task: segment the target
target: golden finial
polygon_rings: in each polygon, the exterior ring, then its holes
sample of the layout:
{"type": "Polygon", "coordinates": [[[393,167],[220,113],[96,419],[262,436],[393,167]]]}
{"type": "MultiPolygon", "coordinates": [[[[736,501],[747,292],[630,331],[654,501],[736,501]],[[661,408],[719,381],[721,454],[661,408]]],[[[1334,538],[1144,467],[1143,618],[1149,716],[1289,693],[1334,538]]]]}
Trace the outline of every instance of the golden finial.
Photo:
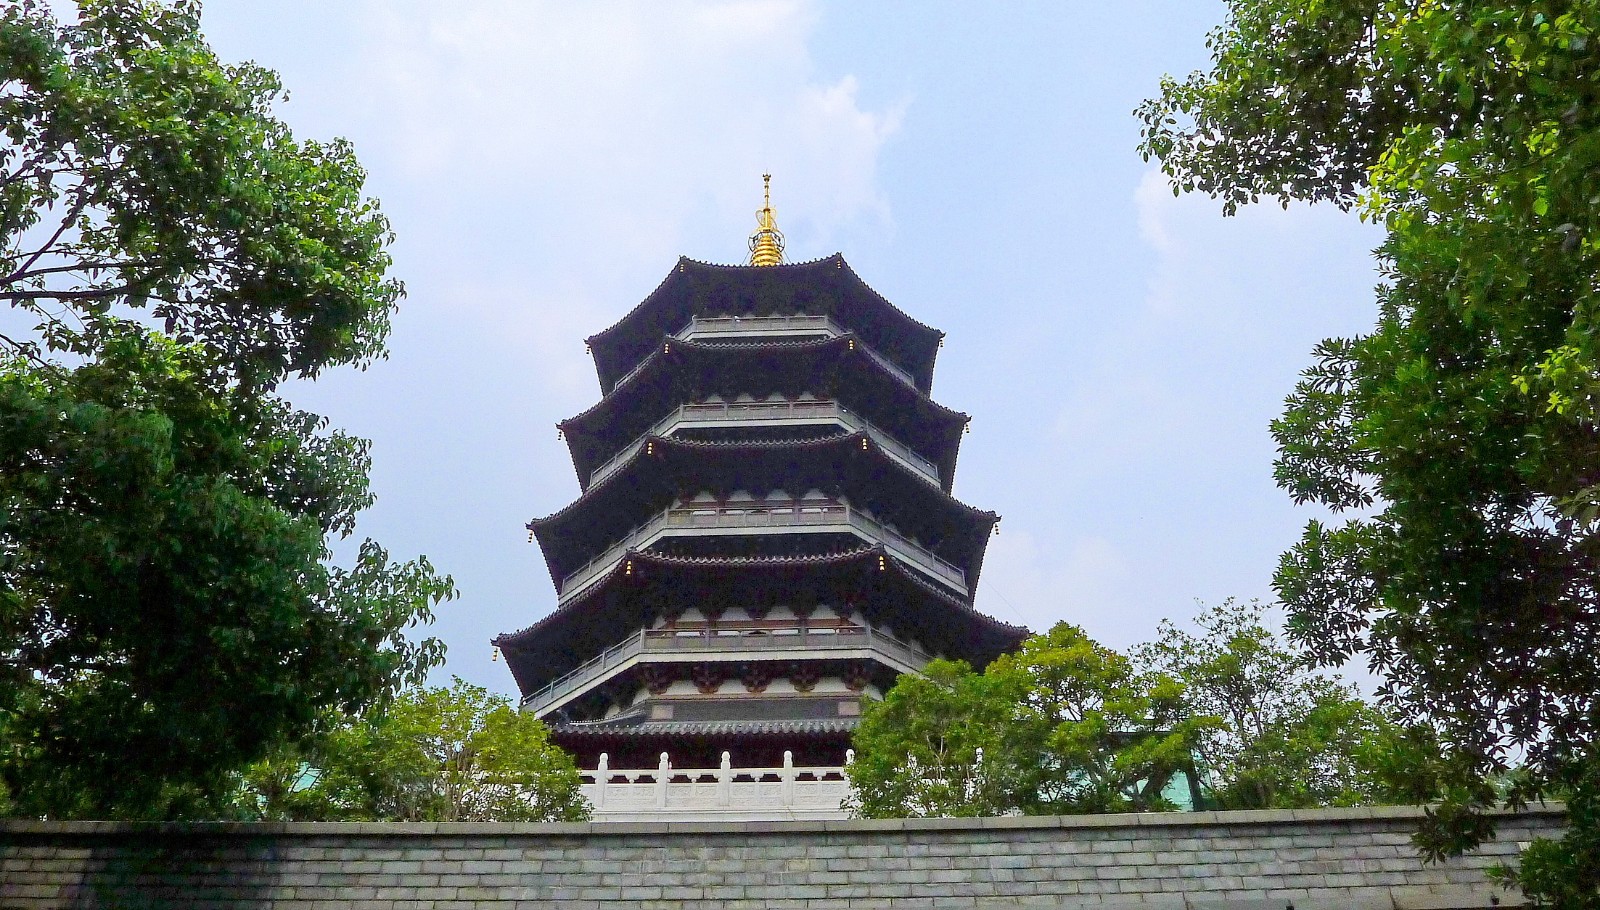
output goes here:
{"type": "Polygon", "coordinates": [[[782,233],[776,227],[775,215],[770,204],[770,174],[764,174],[764,207],[757,212],[758,230],[750,236],[749,244],[751,252],[750,264],[756,266],[773,266],[783,262],[784,240],[782,233]]]}

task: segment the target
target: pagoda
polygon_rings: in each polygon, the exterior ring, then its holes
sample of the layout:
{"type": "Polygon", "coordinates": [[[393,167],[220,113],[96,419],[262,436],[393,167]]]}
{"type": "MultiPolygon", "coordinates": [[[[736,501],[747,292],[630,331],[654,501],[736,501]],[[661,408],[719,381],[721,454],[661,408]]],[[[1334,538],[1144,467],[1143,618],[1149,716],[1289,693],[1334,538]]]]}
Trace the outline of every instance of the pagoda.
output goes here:
{"type": "Polygon", "coordinates": [[[918,673],[934,657],[961,658],[978,667],[1018,645],[1027,632],[979,613],[972,605],[985,551],[999,516],[965,505],[950,494],[959,446],[969,418],[931,399],[932,370],[944,334],[908,316],[866,285],[840,256],[787,265],[770,200],[770,185],[746,266],[714,265],[681,258],[656,290],[615,325],[587,339],[604,396],[591,409],[559,423],[583,492],[567,508],[529,523],[559,595],[556,610],[526,629],[494,638],[522,692],[521,707],[551,724],[554,738],[586,767],[664,768],[728,766],[841,766],[865,700],[880,698],[900,673],[918,673]]]}

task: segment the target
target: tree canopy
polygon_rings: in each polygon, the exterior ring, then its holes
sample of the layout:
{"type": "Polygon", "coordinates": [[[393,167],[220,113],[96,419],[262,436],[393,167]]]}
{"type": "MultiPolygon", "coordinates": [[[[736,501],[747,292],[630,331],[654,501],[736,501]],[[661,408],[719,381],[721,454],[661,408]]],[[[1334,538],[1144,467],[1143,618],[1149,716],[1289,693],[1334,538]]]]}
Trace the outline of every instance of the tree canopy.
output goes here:
{"type": "Polygon", "coordinates": [[[272,820],[512,821],[582,821],[590,810],[580,791],[581,781],[572,757],[551,743],[545,725],[532,715],[519,712],[506,698],[456,679],[451,687],[417,687],[406,690],[390,705],[359,717],[333,716],[327,730],[252,767],[246,774],[242,805],[246,816],[272,820]]]}
{"type": "Polygon", "coordinates": [[[1204,728],[1195,747],[1210,807],[1231,809],[1292,808],[1373,804],[1391,798],[1389,778],[1401,732],[1377,707],[1365,701],[1353,687],[1310,669],[1303,654],[1289,648],[1269,626],[1264,607],[1258,601],[1240,602],[1231,599],[1199,613],[1192,633],[1164,619],[1157,640],[1134,651],[1137,663],[1182,682],[1184,709],[1190,716],[1215,718],[1218,722],[1204,728]]]}
{"type": "Polygon", "coordinates": [[[379,357],[401,286],[387,276],[390,232],[348,144],[298,141],[271,110],[283,93],[270,70],[219,63],[200,33],[197,2],[83,0],[77,23],[58,23],[46,3],[22,0],[0,11],[0,299],[0,447],[0,809],[32,816],[152,818],[214,814],[228,800],[236,771],[307,732],[326,709],[360,712],[440,661],[442,645],[406,637],[454,587],[423,559],[399,564],[368,540],[348,568],[331,565],[327,540],[352,534],[357,513],[370,503],[368,446],[277,397],[279,382],[379,357]]]}
{"type": "Polygon", "coordinates": [[[1158,641],[1136,648],[1131,658],[1096,642],[1067,622],[1026,640],[1018,653],[1001,657],[979,674],[962,662],[936,660],[919,676],[903,675],[881,702],[868,706],[854,737],[856,758],[847,770],[863,817],[1065,814],[1168,810],[1182,808],[1290,808],[1378,803],[1392,797],[1396,767],[1411,759],[1401,731],[1350,687],[1313,672],[1267,628],[1260,604],[1229,602],[1200,614],[1197,635],[1164,621],[1158,641]]]}
{"type": "MultiPolygon", "coordinates": [[[[1479,811],[1506,797],[1514,804],[1561,786],[1588,787],[1600,714],[1600,444],[1596,309],[1600,255],[1600,1],[1398,2],[1230,0],[1227,21],[1211,35],[1212,68],[1162,85],[1161,96],[1143,105],[1144,153],[1159,158],[1178,191],[1199,190],[1221,198],[1226,210],[1263,198],[1334,202],[1382,223],[1380,315],[1369,335],[1324,341],[1273,430],[1279,446],[1277,481],[1296,499],[1344,513],[1338,522],[1310,521],[1299,544],[1283,558],[1276,580],[1297,640],[1330,665],[1360,654],[1388,680],[1384,695],[1415,718],[1435,723],[1451,770],[1446,802],[1424,842],[1435,852],[1465,849],[1491,830],[1479,811]]],[[[1563,906],[1600,906],[1600,871],[1582,863],[1584,901],[1563,906]]],[[[1523,877],[1533,896],[1551,896],[1546,879],[1523,877]]]]}
{"type": "Polygon", "coordinates": [[[1126,657],[1089,639],[1078,627],[1063,622],[1044,634],[1029,638],[1018,653],[999,657],[980,675],[963,662],[938,660],[928,666],[925,677],[903,676],[880,703],[869,704],[854,738],[856,757],[847,770],[864,817],[972,816],[1140,811],[1173,806],[1164,791],[1179,772],[1192,772],[1191,753],[1208,720],[1185,717],[1179,712],[1181,685],[1168,676],[1139,674],[1126,657]]]}

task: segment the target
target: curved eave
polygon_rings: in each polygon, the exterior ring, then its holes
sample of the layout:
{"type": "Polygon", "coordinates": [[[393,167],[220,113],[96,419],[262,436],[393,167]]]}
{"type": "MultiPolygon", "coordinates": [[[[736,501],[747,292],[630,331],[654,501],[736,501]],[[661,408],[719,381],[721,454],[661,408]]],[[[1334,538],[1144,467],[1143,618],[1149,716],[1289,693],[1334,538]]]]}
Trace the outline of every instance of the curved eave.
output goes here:
{"type": "Polygon", "coordinates": [[[822,310],[808,315],[829,315],[862,337],[915,376],[923,392],[930,388],[935,361],[943,333],[900,310],[870,286],[837,254],[808,262],[772,266],[720,265],[682,257],[654,291],[614,324],[586,339],[594,359],[602,390],[609,393],[615,382],[642,360],[658,337],[678,332],[695,315],[759,313],[765,296],[760,288],[750,289],[750,299],[738,306],[721,299],[711,304],[695,298],[696,285],[710,278],[732,277],[760,281],[784,281],[837,294],[837,305],[813,306],[822,310]]]}
{"type": "Polygon", "coordinates": [[[632,721],[621,723],[599,721],[591,723],[552,723],[549,728],[557,737],[610,738],[638,739],[660,736],[680,737],[689,736],[721,737],[754,735],[761,736],[779,735],[830,736],[850,733],[859,723],[859,718],[815,718],[817,719],[717,721],[632,721]]]}
{"type": "Polygon", "coordinates": [[[581,597],[520,631],[498,635],[491,643],[502,651],[523,695],[530,694],[637,629],[647,619],[634,585],[662,583],[668,595],[693,602],[702,593],[734,585],[747,593],[763,585],[788,590],[823,573],[835,573],[822,586],[846,585],[855,590],[870,584],[877,591],[886,579],[895,586],[890,595],[869,602],[869,609],[911,611],[895,621],[927,622],[922,637],[948,654],[967,660],[980,668],[995,657],[1018,647],[1030,630],[995,619],[922,579],[887,554],[880,546],[865,546],[830,554],[795,556],[732,557],[689,557],[641,551],[630,552],[625,561],[634,563],[635,574],[628,574],[622,562],[581,597]]]}
{"type": "MultiPolygon", "coordinates": [[[[970,590],[974,589],[990,534],[1000,516],[962,503],[930,480],[887,455],[867,434],[858,432],[805,440],[713,442],[653,437],[624,464],[563,509],[528,524],[542,550],[553,582],[559,586],[562,578],[682,496],[699,491],[690,488],[700,483],[715,493],[810,475],[806,486],[825,488],[833,481],[841,483],[840,491],[884,519],[916,534],[966,571],[970,590]]],[[[789,489],[790,495],[803,495],[807,489],[789,489]]]]}
{"type": "MultiPolygon", "coordinates": [[[[906,384],[852,342],[854,334],[821,340],[760,342],[689,342],[663,337],[637,372],[588,409],[558,423],[582,488],[598,466],[644,433],[660,419],[714,382],[705,378],[717,358],[735,357],[766,358],[761,367],[775,372],[783,354],[816,358],[811,368],[821,373],[847,366],[873,379],[873,387],[837,396],[843,402],[937,464],[944,488],[950,488],[968,415],[945,406],[906,384]],[[910,425],[934,427],[918,440],[890,419],[910,408],[910,425]],[[887,402],[881,408],[871,403],[881,397],[887,402]],[[688,372],[697,364],[699,372],[688,372]]],[[[740,393],[765,394],[765,388],[738,388],[740,393]]],[[[820,386],[805,391],[826,391],[820,386]]]]}

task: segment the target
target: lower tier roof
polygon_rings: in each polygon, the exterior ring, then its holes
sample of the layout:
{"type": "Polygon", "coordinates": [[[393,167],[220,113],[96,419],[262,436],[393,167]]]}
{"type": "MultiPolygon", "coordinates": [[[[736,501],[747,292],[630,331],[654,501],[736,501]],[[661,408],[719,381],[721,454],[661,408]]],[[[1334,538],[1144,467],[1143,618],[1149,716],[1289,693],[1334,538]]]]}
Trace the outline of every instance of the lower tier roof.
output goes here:
{"type": "Polygon", "coordinates": [[[1029,631],[987,616],[903,566],[880,546],[867,546],[829,554],[798,556],[677,556],[652,552],[630,552],[608,575],[571,602],[523,630],[498,636],[492,642],[504,655],[524,697],[538,691],[552,681],[577,668],[658,617],[716,604],[732,607],[764,605],[814,605],[847,606],[861,614],[868,623],[914,637],[930,650],[967,661],[980,669],[997,656],[1018,647],[1029,631]]]}
{"type": "MultiPolygon", "coordinates": [[[[610,549],[624,547],[623,538],[654,520],[668,507],[697,508],[683,498],[702,492],[725,495],[740,491],[763,498],[775,490],[787,490],[791,499],[812,490],[848,499],[934,555],[960,570],[967,591],[975,590],[987,544],[999,515],[963,504],[923,475],[900,464],[862,432],[816,438],[715,442],[653,437],[621,468],[558,512],[528,523],[540,546],[554,585],[565,596],[564,579],[610,549]]],[[[742,501],[731,504],[748,510],[763,503],[742,501]]],[[[751,533],[776,533],[776,527],[751,533]]],[[[704,533],[696,525],[686,533],[704,533]]]]}
{"type": "Polygon", "coordinates": [[[549,728],[558,736],[573,737],[603,737],[700,736],[818,734],[850,733],[858,723],[858,718],[815,718],[810,719],[689,721],[646,721],[632,720],[620,723],[602,721],[587,723],[552,723],[549,728]]]}

